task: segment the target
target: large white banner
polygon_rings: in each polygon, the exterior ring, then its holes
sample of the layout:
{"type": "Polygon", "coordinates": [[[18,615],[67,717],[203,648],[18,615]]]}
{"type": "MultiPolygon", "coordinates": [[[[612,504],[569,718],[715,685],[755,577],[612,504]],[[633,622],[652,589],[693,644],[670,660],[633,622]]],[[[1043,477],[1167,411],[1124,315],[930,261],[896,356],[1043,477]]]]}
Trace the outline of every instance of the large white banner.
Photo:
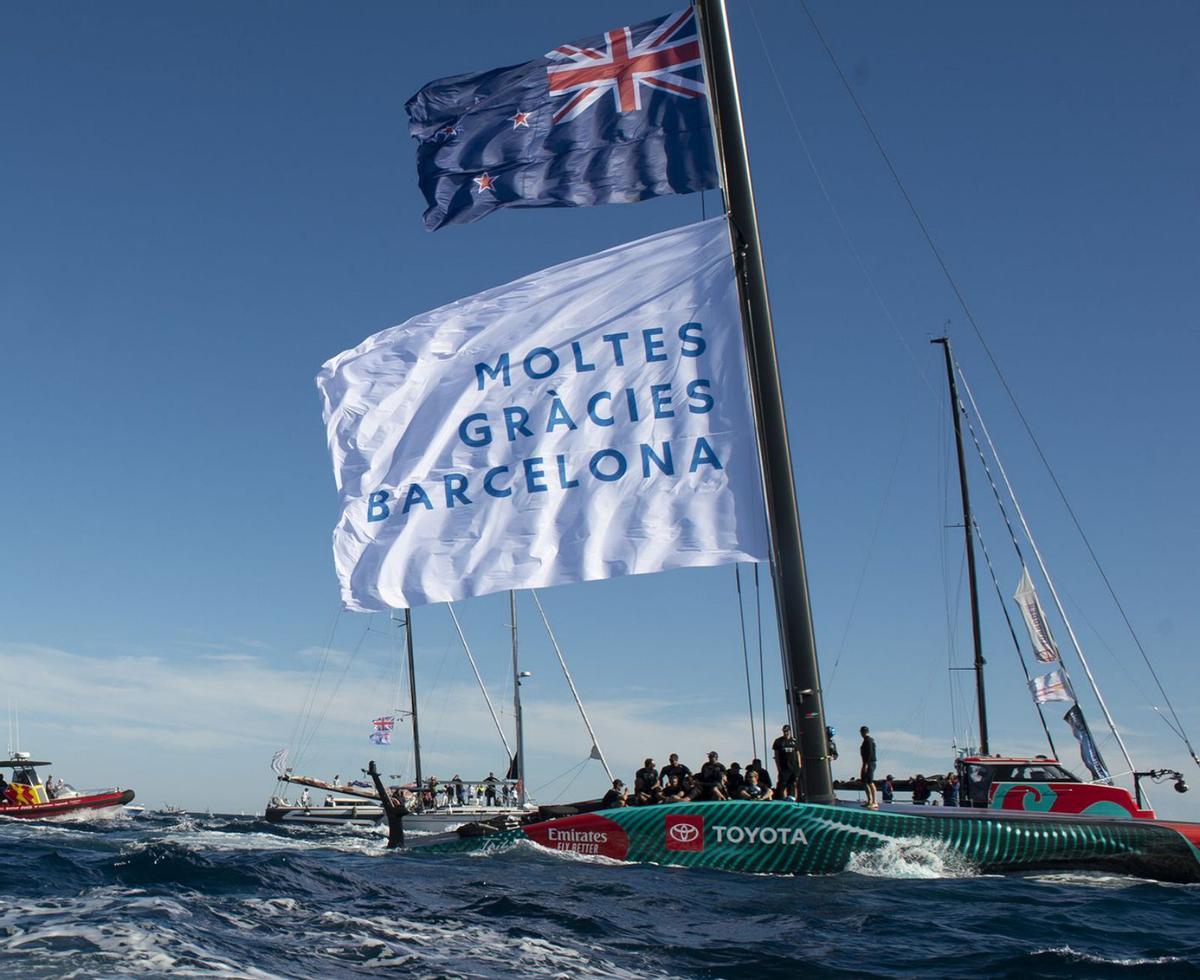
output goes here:
{"type": "Polygon", "coordinates": [[[455,600],[513,588],[528,588],[678,568],[767,559],[767,537],[734,274],[724,218],[718,218],[578,259],[450,304],[379,333],[327,362],[317,377],[341,504],[333,551],[346,609],[367,611],[455,600]]]}

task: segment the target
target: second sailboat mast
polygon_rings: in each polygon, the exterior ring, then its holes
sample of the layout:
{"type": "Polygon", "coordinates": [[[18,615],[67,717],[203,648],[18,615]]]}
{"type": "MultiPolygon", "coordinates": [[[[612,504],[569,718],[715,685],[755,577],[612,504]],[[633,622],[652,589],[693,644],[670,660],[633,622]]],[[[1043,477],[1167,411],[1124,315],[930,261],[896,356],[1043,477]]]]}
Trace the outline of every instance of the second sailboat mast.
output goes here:
{"type": "Polygon", "coordinates": [[[989,754],[989,746],[984,679],[985,660],[983,656],[974,546],[974,526],[970,500],[960,416],[961,410],[957,392],[952,353],[948,338],[936,338],[931,343],[943,345],[956,443],[970,598],[980,744],[979,753],[985,756],[989,754]]]}
{"type": "Polygon", "coordinates": [[[516,591],[510,590],[509,595],[512,641],[512,658],[514,693],[514,712],[516,739],[515,772],[517,783],[517,803],[522,807],[525,803],[525,775],[524,742],[521,696],[520,692],[522,675],[519,665],[518,635],[516,591]]]}

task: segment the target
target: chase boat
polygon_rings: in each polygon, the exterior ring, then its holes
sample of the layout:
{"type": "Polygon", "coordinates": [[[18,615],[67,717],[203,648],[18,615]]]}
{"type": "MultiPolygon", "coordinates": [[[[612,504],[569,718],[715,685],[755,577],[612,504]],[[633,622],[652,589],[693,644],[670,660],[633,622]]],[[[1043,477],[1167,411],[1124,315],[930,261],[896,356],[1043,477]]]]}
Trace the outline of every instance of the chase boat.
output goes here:
{"type": "Polygon", "coordinates": [[[4,770],[11,770],[0,796],[0,816],[13,818],[34,819],[57,816],[78,811],[101,809],[125,805],[135,798],[134,790],[117,788],[99,790],[79,791],[59,780],[49,784],[43,782],[37,771],[37,767],[50,767],[51,762],[32,760],[28,752],[16,752],[8,760],[0,761],[0,777],[5,776],[4,770]]]}

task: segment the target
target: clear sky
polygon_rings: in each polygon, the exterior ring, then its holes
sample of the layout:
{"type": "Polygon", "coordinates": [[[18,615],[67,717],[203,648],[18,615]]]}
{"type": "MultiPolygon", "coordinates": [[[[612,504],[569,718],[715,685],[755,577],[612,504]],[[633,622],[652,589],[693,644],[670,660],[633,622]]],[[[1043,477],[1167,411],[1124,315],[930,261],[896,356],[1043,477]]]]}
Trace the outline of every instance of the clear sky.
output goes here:
{"type": "MultiPolygon", "coordinates": [[[[79,785],[132,784],[146,803],[255,810],[271,792],[270,753],[291,740],[301,766],[326,776],[365,765],[370,718],[396,705],[398,650],[382,617],[340,615],[329,545],[337,504],[313,378],[326,358],[413,314],[579,255],[713,214],[714,193],[606,208],[500,212],[474,225],[425,233],[403,101],[429,79],[532,59],[557,44],[668,12],[643,0],[594,4],[527,1],[519,5],[266,2],[9,5],[0,42],[0,337],[5,379],[0,441],[0,696],[20,705],[21,746],[56,760],[56,773],[79,785]],[[322,661],[315,714],[303,709],[322,661]]],[[[1200,9],[1193,2],[952,4],[812,2],[813,9],[969,301],[1184,719],[1200,735],[1194,660],[1200,624],[1195,597],[1200,518],[1194,395],[1198,357],[1200,165],[1200,9]]],[[[949,328],[1110,704],[1142,765],[1192,766],[1143,697],[1154,689],[981,350],[797,3],[735,0],[731,14],[777,328],[830,720],[840,728],[845,776],[859,723],[877,732],[883,771],[945,770],[972,719],[946,668],[969,660],[952,478],[940,352],[926,341],[949,328]],[[800,145],[794,117],[839,218],[835,218],[800,145]]],[[[543,598],[607,752],[626,778],[644,755],[751,755],[733,568],[722,568],[547,590],[543,598]]],[[[442,607],[415,616],[429,772],[478,776],[504,762],[442,607]]],[[[531,788],[580,762],[589,749],[531,605],[522,607],[531,788]]],[[[1036,721],[993,595],[985,617],[994,748],[1039,751],[1036,721]]],[[[463,620],[497,700],[506,700],[507,616],[503,596],[464,603],[463,620]]],[[[976,471],[977,510],[1007,596],[1018,572],[976,471]]],[[[764,609],[769,727],[782,723],[769,609],[764,609]]],[[[543,794],[595,792],[603,778],[595,763],[543,794]]],[[[1158,792],[1168,814],[1198,817],[1197,802],[1158,792]]],[[[381,755],[392,772],[408,764],[401,744],[381,755]]],[[[1079,768],[1065,725],[1055,725],[1066,759],[1079,768]]],[[[1102,720],[1089,695],[1083,704],[1099,734],[1102,720]]]]}

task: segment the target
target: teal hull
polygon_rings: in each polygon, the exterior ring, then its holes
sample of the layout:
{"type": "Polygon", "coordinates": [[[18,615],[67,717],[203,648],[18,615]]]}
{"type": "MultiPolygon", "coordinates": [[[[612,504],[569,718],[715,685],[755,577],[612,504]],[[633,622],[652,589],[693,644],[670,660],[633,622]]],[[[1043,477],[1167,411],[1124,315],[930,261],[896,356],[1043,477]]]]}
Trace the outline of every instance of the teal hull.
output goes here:
{"type": "Polygon", "coordinates": [[[502,849],[527,840],[549,849],[631,862],[775,874],[828,874],[854,869],[859,861],[890,846],[918,844],[935,851],[945,862],[979,872],[1070,870],[1121,873],[1167,881],[1200,882],[1200,825],[965,809],[903,807],[873,811],[846,805],[824,806],[795,803],[723,801],[615,809],[552,819],[488,836],[430,842],[424,849],[436,851],[472,851],[502,849]]]}

